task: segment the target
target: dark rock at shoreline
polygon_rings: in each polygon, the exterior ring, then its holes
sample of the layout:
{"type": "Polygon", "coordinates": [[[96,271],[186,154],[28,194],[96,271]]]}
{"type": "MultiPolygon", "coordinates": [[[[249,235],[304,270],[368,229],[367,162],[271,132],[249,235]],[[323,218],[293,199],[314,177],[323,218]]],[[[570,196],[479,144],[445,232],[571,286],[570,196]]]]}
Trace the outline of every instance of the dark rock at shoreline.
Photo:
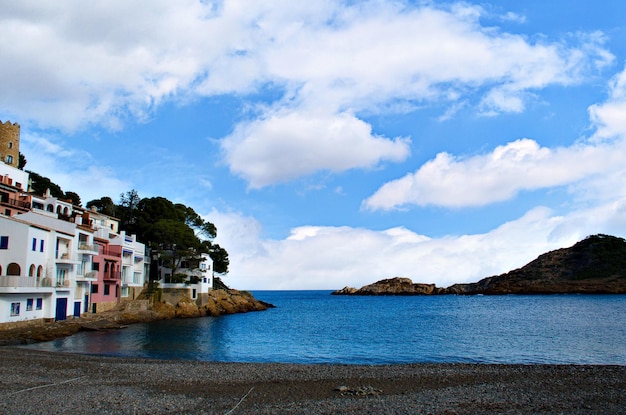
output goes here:
{"type": "Polygon", "coordinates": [[[434,284],[416,284],[407,278],[394,278],[377,282],[358,289],[347,287],[331,293],[335,295],[434,295],[451,294],[470,295],[481,294],[490,295],[513,294],[599,293],[626,293],[626,239],[607,235],[592,235],[570,247],[556,250],[541,255],[536,259],[523,267],[503,274],[486,278],[474,283],[456,284],[446,288],[435,287],[434,284]]]}
{"type": "Polygon", "coordinates": [[[429,284],[413,283],[409,278],[395,277],[396,278],[387,279],[365,286],[359,289],[347,287],[332,293],[334,295],[368,295],[372,296],[377,295],[427,295],[440,294],[443,289],[435,286],[435,284],[429,284]]]}

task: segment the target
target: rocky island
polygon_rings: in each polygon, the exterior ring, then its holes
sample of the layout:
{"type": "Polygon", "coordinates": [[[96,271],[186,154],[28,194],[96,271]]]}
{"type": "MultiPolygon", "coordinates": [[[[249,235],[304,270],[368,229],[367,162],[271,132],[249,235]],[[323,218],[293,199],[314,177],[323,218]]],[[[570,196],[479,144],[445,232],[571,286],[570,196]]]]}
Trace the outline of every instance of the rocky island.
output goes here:
{"type": "Polygon", "coordinates": [[[456,294],[463,295],[540,294],[573,293],[626,293],[626,240],[614,236],[600,234],[590,236],[570,247],[556,250],[540,255],[537,259],[518,269],[499,275],[485,278],[475,283],[457,284],[444,288],[429,284],[414,283],[408,278],[399,278],[385,279],[358,289],[346,287],[331,294],[336,295],[435,295],[456,294]]]}

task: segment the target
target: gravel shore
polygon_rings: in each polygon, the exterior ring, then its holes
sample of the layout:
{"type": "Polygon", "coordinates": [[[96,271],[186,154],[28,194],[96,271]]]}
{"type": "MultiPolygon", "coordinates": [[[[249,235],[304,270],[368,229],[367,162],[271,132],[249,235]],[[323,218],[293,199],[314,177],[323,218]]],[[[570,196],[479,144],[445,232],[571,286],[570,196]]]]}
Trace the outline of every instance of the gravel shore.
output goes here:
{"type": "Polygon", "coordinates": [[[428,364],[377,366],[221,363],[117,358],[44,352],[12,347],[0,348],[1,367],[0,372],[0,413],[11,414],[334,414],[626,414],[626,366],[538,365],[428,364]]]}

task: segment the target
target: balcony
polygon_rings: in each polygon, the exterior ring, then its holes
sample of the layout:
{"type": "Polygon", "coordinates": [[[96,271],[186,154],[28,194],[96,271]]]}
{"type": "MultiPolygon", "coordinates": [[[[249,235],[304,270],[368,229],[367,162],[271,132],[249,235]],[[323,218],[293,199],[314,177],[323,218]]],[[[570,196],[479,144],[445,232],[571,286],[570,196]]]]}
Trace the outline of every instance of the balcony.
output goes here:
{"type": "Polygon", "coordinates": [[[62,264],[79,264],[80,262],[77,258],[73,257],[70,253],[57,251],[56,258],[56,262],[62,264]]]}
{"type": "Polygon", "coordinates": [[[26,201],[22,201],[14,199],[4,199],[0,201],[2,204],[17,208],[26,210],[30,209],[30,203],[26,201]]]}
{"type": "Polygon", "coordinates": [[[55,285],[56,288],[62,290],[66,290],[70,288],[71,286],[71,280],[68,278],[64,278],[66,279],[58,279],[54,281],[55,285]]]}
{"type": "Polygon", "coordinates": [[[53,281],[49,278],[43,278],[19,276],[0,276],[0,293],[16,293],[53,292],[53,281]]]}
{"type": "Polygon", "coordinates": [[[99,250],[99,254],[105,257],[111,257],[116,260],[119,260],[121,257],[121,253],[119,250],[107,248],[107,247],[100,246],[99,250]]]}
{"type": "Polygon", "coordinates": [[[78,248],[78,252],[82,254],[97,255],[98,255],[98,248],[95,246],[80,242],[78,248]]]}
{"type": "Polygon", "coordinates": [[[90,271],[88,272],[87,272],[83,275],[82,273],[78,273],[77,278],[77,280],[84,281],[96,281],[97,279],[97,271],[90,271]]]}
{"type": "Polygon", "coordinates": [[[104,280],[111,280],[120,281],[121,279],[121,272],[119,271],[111,271],[109,272],[105,272],[104,275],[104,280]]]}

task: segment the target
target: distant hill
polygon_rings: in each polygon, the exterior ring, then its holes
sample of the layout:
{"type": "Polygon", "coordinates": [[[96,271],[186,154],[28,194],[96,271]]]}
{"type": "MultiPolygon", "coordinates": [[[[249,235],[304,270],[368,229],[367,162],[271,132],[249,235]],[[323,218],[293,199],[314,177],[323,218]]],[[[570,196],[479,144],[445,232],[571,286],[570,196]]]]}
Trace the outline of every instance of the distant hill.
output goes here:
{"type": "Polygon", "coordinates": [[[385,295],[474,294],[543,294],[566,293],[626,293],[626,239],[600,234],[590,236],[570,247],[556,250],[540,255],[537,259],[518,269],[499,275],[486,278],[475,283],[455,284],[445,289],[423,284],[414,284],[406,278],[397,278],[380,281],[357,290],[347,287],[332,294],[341,295],[385,295]]]}

